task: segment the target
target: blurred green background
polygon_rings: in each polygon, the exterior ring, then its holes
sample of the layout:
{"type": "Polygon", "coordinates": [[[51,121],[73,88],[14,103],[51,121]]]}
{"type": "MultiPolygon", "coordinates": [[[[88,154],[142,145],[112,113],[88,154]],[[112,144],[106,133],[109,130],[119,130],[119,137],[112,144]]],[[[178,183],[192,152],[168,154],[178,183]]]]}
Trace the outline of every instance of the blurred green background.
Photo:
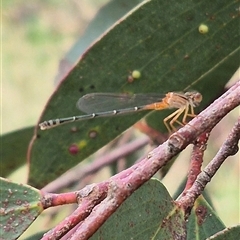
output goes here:
{"type": "Polygon", "coordinates": [[[45,1],[23,1],[10,0],[2,2],[2,57],[2,90],[2,133],[4,133],[24,127],[36,124],[44,106],[54,89],[54,80],[58,73],[58,69],[60,61],[71,48],[76,41],[80,38],[88,24],[95,15],[97,11],[106,1],[87,0],[75,1],[59,1],[55,0],[45,1]]]}
{"type": "MultiPolygon", "coordinates": [[[[1,106],[2,114],[2,124],[1,130],[3,134],[21,128],[36,124],[45,105],[54,90],[55,86],[54,80],[58,74],[60,62],[71,48],[82,35],[87,26],[94,17],[100,7],[107,3],[107,0],[83,0],[77,1],[71,0],[67,1],[47,0],[49,1],[37,0],[33,1],[27,0],[10,0],[2,2],[2,82],[2,102],[1,106]]],[[[229,226],[240,222],[240,180],[239,175],[240,171],[239,158],[239,154],[228,159],[209,185],[208,190],[212,192],[212,200],[220,217],[228,227],[229,226]]],[[[210,150],[206,153],[205,157],[206,163],[212,158],[227,135],[239,113],[239,109],[236,109],[233,114],[226,117],[221,123],[226,132],[222,131],[223,127],[220,125],[215,129],[211,137],[211,141],[208,146],[210,150]],[[214,141],[217,137],[218,141],[214,141]]],[[[186,155],[177,160],[166,179],[164,179],[164,183],[171,193],[178,187],[180,179],[187,173],[187,164],[183,164],[190,155],[186,155]]],[[[21,175],[17,175],[18,180],[14,179],[21,182],[26,181],[21,171],[21,175]]],[[[25,169],[21,170],[26,173],[25,169]]]]}

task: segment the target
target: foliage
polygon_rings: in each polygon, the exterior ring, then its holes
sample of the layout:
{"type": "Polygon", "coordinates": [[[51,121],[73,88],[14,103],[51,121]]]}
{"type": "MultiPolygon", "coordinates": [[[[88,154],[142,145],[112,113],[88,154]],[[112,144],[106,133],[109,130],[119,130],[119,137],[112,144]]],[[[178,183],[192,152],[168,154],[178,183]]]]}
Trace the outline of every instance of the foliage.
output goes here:
{"type": "MultiPolygon", "coordinates": [[[[207,199],[201,195],[208,181],[205,175],[206,170],[210,179],[216,174],[211,164],[220,163],[221,156],[228,156],[236,153],[236,145],[239,139],[239,123],[233,129],[227,140],[232,143],[232,152],[219,152],[205,171],[199,172],[208,138],[203,132],[209,132],[230,110],[239,105],[239,100],[228,96],[235,96],[240,87],[238,85],[227,93],[210,109],[218,109],[215,115],[206,110],[193,120],[196,131],[190,130],[189,125],[181,129],[162,144],[162,139],[166,140],[165,127],[159,120],[169,115],[169,111],[149,111],[112,118],[104,118],[72,123],[43,131],[36,126],[28,151],[29,177],[28,185],[17,184],[1,178],[1,238],[6,239],[14,239],[21,235],[42,211],[50,207],[77,202],[78,206],[71,214],[45,235],[43,239],[54,236],[56,240],[68,234],[79,239],[95,238],[112,239],[196,239],[205,239],[213,235],[212,239],[222,239],[226,236],[236,239],[240,231],[239,226],[227,229],[207,199]],[[194,172],[189,174],[185,190],[181,189],[176,200],[159,180],[150,178],[190,143],[194,144],[189,168],[194,172]],[[109,164],[112,171],[118,173],[104,181],[81,188],[87,184],[86,176],[109,164]],[[150,152],[147,146],[149,139],[143,137],[135,130],[127,130],[137,122],[141,129],[161,145],[150,152]],[[124,156],[133,166],[121,171],[115,161],[124,156]],[[87,162],[88,166],[81,165],[74,174],[65,175],[64,180],[58,177],[83,161],[87,162]],[[101,158],[95,153],[103,147],[105,151],[101,158]],[[203,189],[199,192],[193,187],[202,182],[203,189]],[[62,191],[68,187],[68,193],[52,194],[56,191],[62,191]],[[193,161],[201,153],[200,164],[193,161]],[[148,154],[139,164],[135,160],[148,154]],[[179,136],[184,136],[183,140],[177,141],[179,136]],[[91,163],[94,159],[98,160],[98,164],[91,163]],[[77,190],[72,187],[79,183],[77,190]],[[191,199],[189,193],[196,194],[191,199]],[[213,117],[208,120],[207,116],[213,117]]],[[[112,1],[102,8],[80,42],[73,47],[83,55],[70,72],[66,71],[75,60],[67,58],[58,76],[62,79],[46,106],[38,122],[59,117],[75,116],[79,114],[75,106],[79,96],[94,92],[146,93],[155,92],[166,93],[172,91],[180,92],[193,89],[202,93],[203,100],[197,111],[200,112],[223,92],[224,87],[239,65],[239,38],[238,23],[239,9],[236,1],[219,1],[215,3],[208,1],[184,1],[176,2],[152,0],[153,1],[132,1],[128,4],[124,1],[112,1]],[[97,29],[101,33],[114,22],[116,23],[82,54],[82,50],[86,45],[86,39],[97,39],[91,36],[91,29],[97,29]],[[116,11],[115,17],[107,18],[105,13],[116,11]],[[119,5],[124,3],[127,9],[120,10],[119,5]],[[137,73],[139,77],[135,78],[132,72],[137,73]],[[125,12],[129,13],[118,20],[125,12]],[[99,25],[102,20],[105,24],[99,25]]],[[[2,136],[2,162],[3,170],[1,175],[5,177],[23,164],[27,144],[34,128],[30,127],[2,136]]],[[[39,240],[39,236],[30,238],[39,240]]]]}

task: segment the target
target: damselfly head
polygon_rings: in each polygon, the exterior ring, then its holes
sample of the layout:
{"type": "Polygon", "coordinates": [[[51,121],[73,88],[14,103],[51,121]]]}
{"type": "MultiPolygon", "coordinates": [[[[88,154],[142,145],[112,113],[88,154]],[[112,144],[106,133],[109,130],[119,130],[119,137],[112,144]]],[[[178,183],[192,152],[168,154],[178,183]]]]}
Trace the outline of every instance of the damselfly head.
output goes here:
{"type": "Polygon", "coordinates": [[[201,93],[197,92],[198,91],[194,91],[192,92],[186,92],[185,95],[189,100],[190,101],[192,106],[195,107],[199,105],[202,100],[202,96],[201,93]]]}

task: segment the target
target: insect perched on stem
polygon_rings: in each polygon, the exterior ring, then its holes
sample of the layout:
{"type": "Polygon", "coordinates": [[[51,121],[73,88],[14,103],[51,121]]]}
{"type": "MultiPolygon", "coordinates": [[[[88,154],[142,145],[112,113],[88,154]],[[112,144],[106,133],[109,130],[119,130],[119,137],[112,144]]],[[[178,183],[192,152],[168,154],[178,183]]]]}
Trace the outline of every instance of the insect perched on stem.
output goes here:
{"type": "Polygon", "coordinates": [[[182,126],[186,124],[187,120],[187,117],[195,117],[194,108],[199,105],[202,100],[202,96],[199,92],[193,91],[191,92],[180,93],[174,92],[170,92],[166,94],[132,94],[134,95],[126,94],[104,93],[93,93],[85,95],[78,100],[77,105],[79,109],[88,114],[84,115],[76,116],[45,121],[39,124],[41,130],[49,129],[63,124],[76,121],[87,120],[94,118],[102,117],[106,117],[125,114],[147,110],[159,110],[175,108],[178,109],[163,120],[165,125],[169,132],[176,131],[176,129],[174,126],[174,122],[182,126]],[[180,122],[179,117],[183,115],[182,119],[180,122]]]}

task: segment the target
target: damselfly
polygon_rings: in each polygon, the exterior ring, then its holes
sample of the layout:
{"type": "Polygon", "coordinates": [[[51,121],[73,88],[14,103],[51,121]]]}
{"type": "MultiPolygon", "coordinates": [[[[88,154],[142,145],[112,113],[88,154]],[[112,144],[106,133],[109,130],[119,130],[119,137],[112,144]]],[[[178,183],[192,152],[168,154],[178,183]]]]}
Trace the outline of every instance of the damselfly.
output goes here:
{"type": "Polygon", "coordinates": [[[93,93],[85,95],[78,100],[77,105],[79,109],[88,114],[84,115],[76,116],[45,121],[39,124],[41,130],[49,129],[66,123],[77,121],[86,120],[94,118],[103,117],[126,114],[146,110],[161,110],[170,108],[174,108],[178,109],[163,120],[163,122],[170,133],[173,129],[175,132],[174,122],[182,126],[186,124],[187,117],[195,117],[194,107],[198,106],[202,100],[202,96],[199,92],[193,91],[191,92],[180,93],[174,92],[170,92],[166,94],[132,94],[134,95],[126,94],[104,93],[93,93]],[[181,115],[183,115],[182,120],[178,120],[181,115]]]}

